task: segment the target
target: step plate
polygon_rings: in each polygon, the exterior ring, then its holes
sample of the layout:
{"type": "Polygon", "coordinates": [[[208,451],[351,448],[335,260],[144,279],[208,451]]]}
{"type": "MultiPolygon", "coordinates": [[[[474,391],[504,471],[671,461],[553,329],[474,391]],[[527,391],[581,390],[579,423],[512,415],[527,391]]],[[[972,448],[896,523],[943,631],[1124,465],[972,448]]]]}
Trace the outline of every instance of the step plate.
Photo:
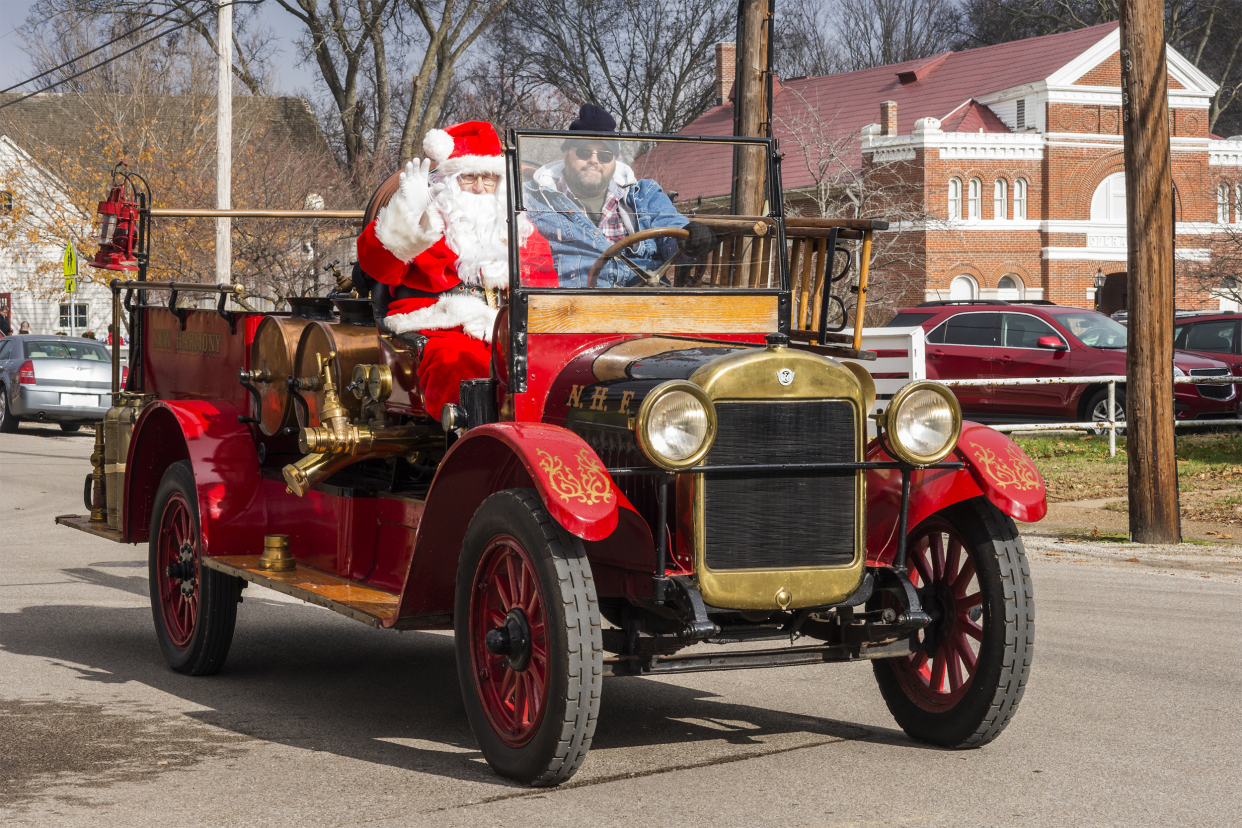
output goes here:
{"type": "Polygon", "coordinates": [[[378,628],[393,626],[393,621],[399,610],[401,596],[362,585],[303,566],[287,572],[273,572],[259,569],[259,555],[210,557],[203,560],[205,566],[340,613],[378,628]]]}
{"type": "Polygon", "coordinates": [[[107,521],[91,521],[89,515],[71,515],[57,515],[54,521],[58,524],[117,542],[123,542],[121,531],[108,528],[107,521]]]}

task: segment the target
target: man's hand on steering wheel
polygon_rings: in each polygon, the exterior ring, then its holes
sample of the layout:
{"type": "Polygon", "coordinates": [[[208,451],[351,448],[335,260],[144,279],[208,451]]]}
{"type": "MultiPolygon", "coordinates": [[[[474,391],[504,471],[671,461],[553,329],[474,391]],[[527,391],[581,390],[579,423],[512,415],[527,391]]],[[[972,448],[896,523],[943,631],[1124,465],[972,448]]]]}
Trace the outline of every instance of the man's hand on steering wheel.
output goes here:
{"type": "Polygon", "coordinates": [[[718,242],[716,235],[707,225],[696,221],[691,221],[686,224],[684,229],[689,232],[689,238],[685,243],[683,249],[684,254],[699,261],[715,248],[718,242]]]}

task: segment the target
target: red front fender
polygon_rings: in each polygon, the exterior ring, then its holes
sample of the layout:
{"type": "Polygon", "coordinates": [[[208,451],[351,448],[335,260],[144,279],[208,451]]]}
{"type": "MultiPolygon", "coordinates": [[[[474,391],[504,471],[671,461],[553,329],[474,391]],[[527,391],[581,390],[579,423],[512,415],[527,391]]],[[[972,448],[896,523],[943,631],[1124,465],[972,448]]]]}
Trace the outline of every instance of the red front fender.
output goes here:
{"type": "Polygon", "coordinates": [[[609,537],[618,525],[619,507],[633,508],[615,486],[597,455],[579,436],[564,428],[548,424],[504,422],[475,427],[454,444],[441,463],[429,492],[403,594],[400,617],[451,614],[458,557],[467,527],[479,505],[492,493],[510,487],[534,487],[551,516],[571,533],[589,543],[609,537]]]}
{"type": "Polygon", "coordinates": [[[230,402],[182,400],[153,402],[144,409],[134,427],[127,464],[124,521],[126,542],[147,541],[156,491],[168,466],[181,460],[190,459],[197,488],[203,555],[256,554],[261,551],[267,520],[255,443],[249,430],[236,419],[243,412],[230,402]]]}
{"type": "MultiPolygon", "coordinates": [[[[908,527],[912,529],[929,516],[953,504],[982,495],[1007,514],[1025,523],[1041,520],[1047,510],[1045,486],[1039,472],[1019,446],[1002,433],[974,422],[965,422],[956,450],[946,460],[962,460],[967,467],[962,470],[928,470],[912,472],[908,527]]],[[[867,542],[868,564],[875,565],[891,559],[895,553],[901,494],[901,473],[896,470],[874,470],[867,473],[867,542]]],[[[867,458],[870,462],[892,460],[875,440],[868,447],[867,458]]]]}

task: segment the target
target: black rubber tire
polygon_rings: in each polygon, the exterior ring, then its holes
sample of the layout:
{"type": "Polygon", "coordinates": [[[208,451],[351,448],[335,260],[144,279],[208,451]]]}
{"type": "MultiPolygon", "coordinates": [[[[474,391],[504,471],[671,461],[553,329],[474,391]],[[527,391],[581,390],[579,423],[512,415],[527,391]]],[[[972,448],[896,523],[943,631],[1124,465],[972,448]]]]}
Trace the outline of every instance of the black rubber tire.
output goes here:
{"type": "Polygon", "coordinates": [[[20,419],[11,412],[7,388],[0,384],[0,433],[13,433],[17,432],[20,419]]]}
{"type": "Polygon", "coordinates": [[[59,426],[61,431],[67,433],[73,433],[79,431],[80,427],[80,424],[74,423],[60,423],[59,426]]]}
{"type": "Polygon", "coordinates": [[[196,490],[191,463],[187,460],[174,463],[166,471],[156,492],[149,541],[149,576],[151,607],[160,648],[170,667],[177,672],[194,676],[214,675],[225,663],[233,639],[242,580],[201,566],[201,537],[196,490]],[[173,642],[166,627],[160,598],[158,564],[158,548],[161,518],[168,500],[177,491],[188,501],[195,542],[193,551],[199,594],[198,613],[193,632],[185,649],[179,649],[173,642]]]}
{"type": "MultiPolygon", "coordinates": [[[[1107,387],[1096,391],[1088,400],[1084,409],[1084,420],[1094,421],[1094,413],[1097,407],[1106,413],[1107,405],[1107,387]]],[[[1114,402],[1116,407],[1121,408],[1121,414],[1117,419],[1117,423],[1124,423],[1126,408],[1125,387],[1118,387],[1115,392],[1114,402]]],[[[1097,435],[1108,435],[1107,427],[1092,430],[1097,435]]],[[[1117,431],[1118,437],[1125,434],[1124,428],[1118,427],[1117,431]]]]}
{"type": "MultiPolygon", "coordinates": [[[[961,749],[981,747],[997,737],[1013,717],[1027,685],[1034,646],[1034,601],[1029,565],[1014,522],[983,496],[954,505],[938,514],[958,529],[974,562],[982,596],[983,639],[980,643],[977,669],[965,694],[954,706],[942,712],[930,712],[912,702],[894,672],[895,659],[875,660],[872,665],[882,696],[897,722],[912,739],[946,748],[961,749]]],[[[918,527],[910,536],[918,537],[918,527]]]]}
{"type": "Polygon", "coordinates": [[[469,722],[487,762],[498,774],[531,786],[553,786],[568,780],[577,771],[590,748],[599,714],[603,674],[603,655],[600,614],[592,575],[582,542],[553,520],[533,489],[509,489],[490,495],[474,514],[465,537],[457,575],[454,618],[458,674],[469,722]],[[470,601],[480,558],[492,539],[502,534],[511,535],[525,547],[533,559],[545,601],[549,639],[549,666],[548,706],[533,738],[519,749],[509,746],[496,735],[479,698],[471,660],[469,634],[470,601]]]}

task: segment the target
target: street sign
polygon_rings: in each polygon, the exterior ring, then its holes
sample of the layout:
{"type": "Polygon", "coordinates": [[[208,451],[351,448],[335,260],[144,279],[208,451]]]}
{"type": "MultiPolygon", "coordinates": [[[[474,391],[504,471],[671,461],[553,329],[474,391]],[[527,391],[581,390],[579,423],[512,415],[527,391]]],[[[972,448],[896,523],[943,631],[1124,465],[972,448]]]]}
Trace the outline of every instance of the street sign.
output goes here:
{"type": "MultiPolygon", "coordinates": [[[[64,274],[67,278],[67,285],[69,284],[68,277],[76,277],[78,273],[78,265],[76,253],[71,243],[67,243],[65,249],[63,258],[64,270],[64,274]]],[[[73,289],[67,286],[67,292],[73,292],[73,289]]]]}
{"type": "Polygon", "coordinates": [[[76,293],[76,276],[67,276],[65,280],[65,293],[72,294],[76,293]]]}

